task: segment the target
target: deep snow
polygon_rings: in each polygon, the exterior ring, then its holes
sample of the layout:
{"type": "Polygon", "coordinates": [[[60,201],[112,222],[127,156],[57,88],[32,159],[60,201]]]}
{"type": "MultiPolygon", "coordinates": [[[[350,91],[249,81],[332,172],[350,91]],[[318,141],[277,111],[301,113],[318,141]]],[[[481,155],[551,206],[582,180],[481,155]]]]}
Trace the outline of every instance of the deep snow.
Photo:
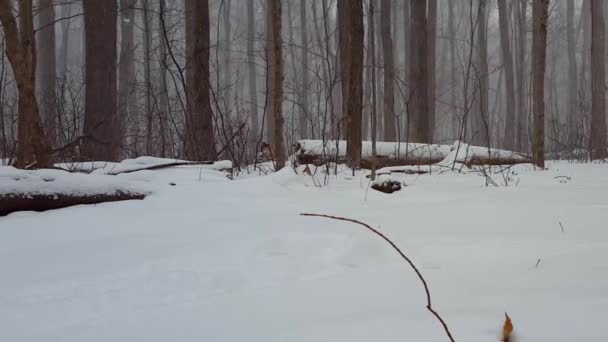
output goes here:
{"type": "MultiPolygon", "coordinates": [[[[408,185],[391,196],[367,189],[370,180],[344,172],[328,178],[325,187],[320,168],[314,177],[294,174],[290,168],[269,176],[229,181],[223,173],[194,166],[119,175],[118,180],[144,182],[155,191],[144,200],[76,207],[41,213],[16,213],[0,219],[0,341],[333,341],[448,341],[438,323],[425,309],[424,291],[414,273],[380,240],[354,224],[299,216],[303,211],[350,217],[364,221],[388,234],[420,268],[430,284],[435,308],[444,316],[457,341],[497,341],[506,310],[512,318],[519,341],[607,341],[608,332],[603,325],[608,312],[608,164],[574,164],[550,162],[548,171],[535,171],[529,166],[514,166],[509,186],[487,187],[485,179],[477,174],[444,173],[429,175],[393,175],[408,185]]],[[[504,185],[501,175],[495,175],[498,184],[504,185]]]]}

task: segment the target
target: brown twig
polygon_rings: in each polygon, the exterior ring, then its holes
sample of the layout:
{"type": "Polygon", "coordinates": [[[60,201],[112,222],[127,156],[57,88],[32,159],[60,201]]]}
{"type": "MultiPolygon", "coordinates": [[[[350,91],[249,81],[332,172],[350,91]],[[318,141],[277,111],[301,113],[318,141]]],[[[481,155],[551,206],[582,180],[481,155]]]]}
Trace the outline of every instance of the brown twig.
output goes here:
{"type": "Polygon", "coordinates": [[[442,325],[444,330],[451,342],[455,342],[455,341],[446,323],[439,313],[432,308],[430,291],[426,281],[419,270],[411,260],[402,252],[398,246],[382,233],[365,223],[352,219],[341,217],[319,214],[305,213],[301,213],[300,216],[316,217],[320,217],[349,222],[361,225],[384,240],[407,262],[415,272],[422,283],[426,294],[427,303],[426,307],[437,319],[442,325]]]}

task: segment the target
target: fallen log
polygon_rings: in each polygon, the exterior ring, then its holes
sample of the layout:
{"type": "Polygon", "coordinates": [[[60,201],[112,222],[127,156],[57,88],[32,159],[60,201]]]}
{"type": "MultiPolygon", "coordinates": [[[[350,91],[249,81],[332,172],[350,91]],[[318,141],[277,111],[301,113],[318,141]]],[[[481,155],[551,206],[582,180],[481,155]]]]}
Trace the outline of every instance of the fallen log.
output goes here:
{"type": "Polygon", "coordinates": [[[79,205],[86,205],[129,200],[141,200],[145,198],[145,194],[118,191],[118,192],[110,194],[84,195],[48,194],[42,194],[12,193],[0,195],[0,216],[5,216],[12,213],[22,211],[32,211],[41,212],[51,210],[64,208],[79,205]]]}
{"type": "MultiPolygon", "coordinates": [[[[484,165],[512,165],[526,163],[532,163],[532,157],[516,152],[484,147],[471,146],[465,143],[457,142],[452,145],[446,145],[411,143],[377,142],[377,169],[406,166],[437,165],[443,167],[450,167],[456,164],[463,164],[467,166],[484,165]]],[[[344,163],[346,159],[346,151],[347,145],[345,141],[300,140],[295,146],[295,155],[298,165],[311,164],[318,166],[330,163],[344,163]]],[[[365,140],[362,144],[362,156],[361,167],[365,169],[371,169],[372,163],[371,142],[365,140]]],[[[414,170],[390,170],[394,172],[403,172],[407,173],[414,172],[414,170]]],[[[426,173],[426,170],[422,170],[415,173],[426,173]]]]}
{"type": "MultiPolygon", "coordinates": [[[[444,159],[450,151],[450,146],[446,145],[407,143],[377,142],[377,148],[376,167],[379,168],[392,166],[415,165],[428,165],[437,163],[444,159]]],[[[346,150],[347,146],[346,141],[299,140],[295,147],[295,156],[299,165],[312,164],[318,166],[330,163],[344,163],[346,160],[346,150]]],[[[372,150],[370,141],[364,141],[362,144],[362,159],[361,164],[362,168],[371,169],[372,163],[372,150]]]]}
{"type": "Polygon", "coordinates": [[[43,211],[68,207],[83,204],[92,204],[121,201],[135,199],[142,199],[152,192],[144,182],[123,179],[107,175],[72,173],[51,169],[29,170],[22,170],[11,167],[0,167],[0,217],[18,211],[43,211]]]}

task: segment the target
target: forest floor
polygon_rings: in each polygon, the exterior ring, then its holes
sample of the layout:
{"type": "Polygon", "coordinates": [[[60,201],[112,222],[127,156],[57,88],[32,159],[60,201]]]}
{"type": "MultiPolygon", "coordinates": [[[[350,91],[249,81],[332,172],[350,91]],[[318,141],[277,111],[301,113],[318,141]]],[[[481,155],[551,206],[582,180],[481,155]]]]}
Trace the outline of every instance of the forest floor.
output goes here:
{"type": "Polygon", "coordinates": [[[370,181],[361,174],[353,176],[343,172],[331,177],[296,175],[290,168],[266,177],[249,176],[230,181],[222,172],[191,166],[118,175],[130,183],[143,182],[153,193],[144,200],[74,207],[40,213],[22,212],[0,218],[0,341],[147,341],[334,341],[448,341],[443,329],[426,308],[426,297],[418,277],[386,243],[355,224],[298,215],[302,213],[330,214],[361,220],[389,235],[415,263],[429,283],[434,307],[443,316],[457,341],[499,341],[505,311],[512,317],[518,341],[607,341],[608,331],[604,326],[608,312],[608,164],[578,164],[551,161],[546,172],[524,165],[512,168],[506,185],[501,175],[492,176],[498,186],[486,186],[486,179],[478,174],[449,172],[443,174],[394,176],[408,185],[390,196],[367,188],[370,181]]]}

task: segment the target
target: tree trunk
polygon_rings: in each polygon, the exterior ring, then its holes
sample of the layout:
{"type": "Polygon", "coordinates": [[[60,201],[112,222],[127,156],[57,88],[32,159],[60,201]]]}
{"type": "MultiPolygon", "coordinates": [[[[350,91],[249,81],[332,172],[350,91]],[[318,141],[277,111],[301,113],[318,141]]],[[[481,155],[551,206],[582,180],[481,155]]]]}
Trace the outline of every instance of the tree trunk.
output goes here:
{"type": "Polygon", "coordinates": [[[605,24],[603,14],[603,0],[590,0],[592,32],[591,47],[591,67],[592,89],[592,107],[591,130],[591,158],[594,160],[607,158],[606,143],[606,108],[605,61],[605,24]]]}
{"type": "Polygon", "coordinates": [[[301,32],[301,75],[301,84],[300,88],[301,96],[301,108],[299,112],[299,131],[300,139],[304,139],[308,138],[308,118],[309,114],[308,93],[309,80],[308,43],[307,11],[306,0],[300,0],[300,10],[301,32]]]}
{"type": "Polygon", "coordinates": [[[11,64],[17,85],[18,95],[18,142],[15,166],[21,168],[43,168],[51,165],[51,148],[45,133],[43,129],[36,98],[35,91],[36,69],[35,38],[33,26],[33,7],[32,0],[20,0],[18,9],[19,19],[19,25],[13,13],[12,1],[6,0],[0,0],[0,19],[4,33],[6,49],[6,54],[11,64]]]}
{"type": "Polygon", "coordinates": [[[207,161],[216,159],[215,142],[213,128],[213,115],[209,96],[210,88],[209,76],[210,40],[209,7],[208,0],[186,0],[186,53],[187,75],[186,79],[187,89],[187,103],[185,135],[185,154],[189,159],[199,161],[207,161]]]}
{"type": "Polygon", "coordinates": [[[428,49],[427,45],[428,41],[426,13],[427,4],[427,0],[413,0],[410,2],[411,12],[411,27],[410,31],[411,35],[410,63],[409,67],[410,73],[409,77],[411,90],[409,99],[410,103],[410,142],[431,143],[430,129],[429,108],[428,109],[429,99],[428,92],[429,88],[428,57],[428,49]]]}
{"type": "Polygon", "coordinates": [[[477,96],[474,101],[471,135],[472,141],[475,145],[486,146],[490,147],[489,134],[490,129],[489,122],[488,90],[489,86],[488,68],[487,51],[487,0],[478,0],[477,24],[477,54],[476,67],[477,89],[477,96]]]}
{"type": "Polygon", "coordinates": [[[515,126],[516,134],[515,142],[517,151],[522,151],[529,146],[524,130],[524,124],[526,120],[526,106],[528,98],[526,83],[526,62],[525,58],[526,52],[526,37],[527,33],[526,24],[526,14],[527,0],[519,0],[514,3],[515,18],[517,19],[516,39],[516,74],[517,84],[516,88],[517,94],[516,98],[517,106],[515,118],[516,122],[515,126]]]}
{"type": "Polygon", "coordinates": [[[233,101],[231,89],[233,85],[231,80],[232,74],[231,51],[231,38],[232,40],[231,27],[232,29],[230,18],[232,0],[222,0],[222,16],[223,28],[222,32],[223,36],[221,40],[221,45],[222,61],[220,69],[222,72],[222,81],[219,89],[223,89],[223,97],[227,112],[230,112],[233,106],[231,105],[233,101]]]}
{"type": "Polygon", "coordinates": [[[507,8],[506,0],[498,0],[499,23],[500,29],[500,39],[503,63],[505,75],[506,97],[506,110],[504,134],[504,147],[509,150],[513,150],[515,146],[515,137],[514,133],[515,119],[514,115],[515,93],[513,66],[513,59],[511,51],[509,33],[509,14],[507,8]]]}
{"type": "MultiPolygon", "coordinates": [[[[370,71],[371,84],[370,117],[372,153],[371,164],[371,175],[370,179],[374,181],[376,177],[377,161],[377,123],[376,100],[376,60],[374,19],[375,13],[374,2],[377,0],[370,0],[369,5],[368,23],[369,31],[368,35],[369,45],[369,59],[371,60],[370,71]]],[[[409,10],[409,5],[405,2],[404,6],[408,7],[408,12],[409,10]]],[[[409,19],[409,12],[408,17],[409,19]]]]}
{"type": "Polygon", "coordinates": [[[83,0],[86,43],[86,56],[85,79],[86,89],[85,98],[84,141],[82,149],[82,156],[88,160],[97,160],[114,161],[120,159],[121,140],[123,135],[122,119],[117,114],[116,53],[117,28],[116,24],[117,8],[116,1],[83,0]]]}
{"type": "Polygon", "coordinates": [[[578,87],[577,82],[577,72],[576,49],[576,44],[574,28],[574,0],[567,0],[567,36],[568,70],[568,108],[567,119],[569,130],[573,129],[576,121],[577,103],[577,91],[578,87]]]}
{"type": "Polygon", "coordinates": [[[257,142],[260,131],[258,113],[257,90],[257,83],[255,57],[255,17],[254,10],[255,0],[247,0],[247,49],[248,71],[248,77],[249,95],[250,107],[249,105],[252,135],[256,138],[253,140],[257,142]]]}
{"type": "Polygon", "coordinates": [[[452,139],[457,139],[460,135],[460,124],[457,113],[458,104],[456,88],[457,90],[456,63],[456,28],[454,20],[455,18],[454,5],[454,1],[448,1],[448,23],[449,41],[450,75],[450,106],[452,113],[450,113],[452,120],[451,119],[452,127],[452,139]]]}
{"type": "Polygon", "coordinates": [[[397,140],[394,95],[394,60],[393,41],[391,35],[391,0],[381,0],[380,7],[380,15],[382,19],[380,22],[381,38],[383,57],[383,91],[384,133],[383,135],[384,141],[393,142],[397,140]]]}
{"type": "Polygon", "coordinates": [[[337,62],[339,67],[340,77],[340,81],[339,85],[341,92],[341,118],[338,125],[339,132],[342,132],[342,136],[348,138],[348,110],[347,110],[349,99],[349,79],[348,68],[350,55],[342,56],[341,53],[348,50],[350,44],[349,40],[350,36],[349,32],[350,28],[350,23],[349,8],[350,4],[349,1],[341,0],[337,0],[337,15],[338,19],[337,23],[338,39],[338,58],[337,62]]]}
{"type": "Polygon", "coordinates": [[[428,16],[427,20],[428,30],[427,28],[428,36],[428,69],[429,79],[428,84],[429,88],[428,95],[429,103],[428,107],[429,113],[429,134],[430,142],[434,141],[436,116],[436,41],[437,31],[437,0],[428,0],[428,16]]]}
{"type": "Polygon", "coordinates": [[[70,37],[70,30],[72,21],[70,18],[72,15],[72,2],[62,5],[61,17],[66,18],[61,21],[61,41],[60,52],[58,60],[57,59],[58,64],[59,78],[61,82],[65,82],[66,80],[68,69],[68,60],[70,44],[69,45],[70,37]]]}
{"type": "Polygon", "coordinates": [[[144,50],[144,78],[145,108],[144,110],[146,119],[145,136],[145,154],[149,156],[154,154],[153,150],[154,142],[152,141],[153,133],[153,121],[152,88],[151,70],[152,46],[152,25],[151,21],[152,17],[150,14],[151,9],[150,0],[142,0],[142,7],[144,42],[143,46],[144,50]]]}
{"type": "Polygon", "coordinates": [[[134,32],[135,10],[136,0],[120,0],[120,12],[121,18],[120,22],[121,28],[121,36],[118,81],[117,119],[120,123],[120,127],[126,130],[127,124],[131,127],[129,134],[129,139],[128,143],[137,155],[138,151],[137,144],[138,121],[137,114],[133,105],[135,82],[135,67],[134,54],[135,50],[134,39],[134,32]]]}
{"type": "Polygon", "coordinates": [[[283,129],[284,125],[284,121],[282,109],[283,101],[283,71],[282,38],[282,6],[280,0],[268,0],[268,10],[271,40],[270,45],[270,57],[269,64],[273,66],[271,76],[272,80],[270,89],[272,101],[272,106],[271,110],[274,122],[273,129],[273,153],[275,161],[275,170],[279,170],[286,166],[286,155],[283,129]]]}
{"type": "Polygon", "coordinates": [[[362,86],[364,47],[363,3],[362,0],[348,0],[349,31],[349,45],[348,49],[340,51],[342,56],[347,56],[348,65],[348,93],[350,97],[346,109],[348,120],[347,156],[346,161],[347,165],[352,169],[359,169],[361,165],[362,127],[362,102],[363,90],[362,86]]]}
{"type": "Polygon", "coordinates": [[[546,63],[547,28],[548,14],[548,6],[549,0],[538,0],[533,2],[533,37],[532,50],[533,110],[534,117],[533,128],[533,156],[535,163],[538,167],[544,168],[545,163],[544,154],[545,132],[544,134],[545,116],[544,89],[544,82],[546,63]]]}
{"type": "Polygon", "coordinates": [[[50,144],[54,145],[56,141],[57,117],[56,77],[56,59],[55,14],[53,0],[40,0],[39,7],[39,29],[36,36],[38,57],[37,55],[38,69],[38,91],[37,91],[40,107],[40,115],[50,144]]]}

